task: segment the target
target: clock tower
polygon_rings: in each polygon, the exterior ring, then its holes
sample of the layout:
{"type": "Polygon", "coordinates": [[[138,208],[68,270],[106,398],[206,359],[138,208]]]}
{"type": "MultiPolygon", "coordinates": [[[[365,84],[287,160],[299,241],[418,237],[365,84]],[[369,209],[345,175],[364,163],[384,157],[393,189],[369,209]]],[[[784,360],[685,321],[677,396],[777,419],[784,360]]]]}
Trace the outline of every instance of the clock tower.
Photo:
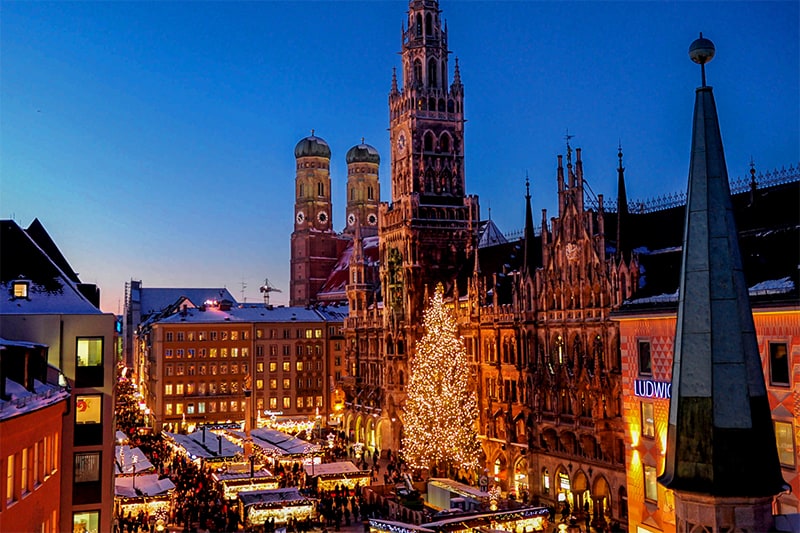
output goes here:
{"type": "MultiPolygon", "coordinates": [[[[387,355],[384,411],[389,418],[401,413],[405,398],[404,377],[409,375],[408,356],[422,332],[422,317],[426,294],[432,295],[436,284],[442,282],[447,293],[475,246],[479,217],[478,197],[465,195],[464,150],[464,92],[457,60],[451,83],[449,79],[447,29],[442,23],[438,0],[410,0],[407,18],[401,33],[401,80],[393,73],[389,97],[391,156],[391,203],[381,203],[379,216],[380,260],[380,276],[383,299],[383,344],[387,355]]],[[[400,425],[393,422],[390,441],[397,445],[400,425]]]]}
{"type": "Polygon", "coordinates": [[[356,226],[360,226],[360,232],[363,237],[378,235],[378,210],[380,199],[379,171],[380,159],[378,151],[373,147],[365,143],[363,138],[361,144],[352,147],[346,154],[347,172],[347,197],[345,234],[354,235],[356,226]]]}
{"type": "Polygon", "coordinates": [[[335,264],[338,254],[338,239],[332,228],[332,214],[330,168],[331,151],[327,143],[321,138],[315,136],[313,130],[311,136],[302,139],[295,147],[296,168],[295,189],[294,230],[291,237],[290,305],[295,306],[307,305],[314,302],[317,294],[335,264]]]}

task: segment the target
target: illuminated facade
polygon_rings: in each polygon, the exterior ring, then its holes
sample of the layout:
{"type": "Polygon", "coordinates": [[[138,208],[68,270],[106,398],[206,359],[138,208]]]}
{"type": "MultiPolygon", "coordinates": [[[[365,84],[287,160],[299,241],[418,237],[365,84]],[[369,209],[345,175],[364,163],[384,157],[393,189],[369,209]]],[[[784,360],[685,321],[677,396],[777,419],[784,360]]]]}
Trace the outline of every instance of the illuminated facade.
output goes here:
{"type": "Polygon", "coordinates": [[[341,319],[334,310],[248,305],[235,306],[225,301],[206,303],[196,307],[190,301],[174,312],[155,320],[142,329],[139,339],[147,365],[142,384],[147,404],[151,410],[156,430],[188,430],[205,423],[241,422],[245,419],[245,390],[252,390],[253,412],[252,427],[257,427],[259,419],[293,420],[326,419],[330,403],[330,385],[327,380],[328,350],[335,336],[341,337],[341,319]]]}
{"type": "MultiPolygon", "coordinates": [[[[61,449],[56,463],[60,480],[60,490],[48,493],[48,499],[59,497],[58,531],[110,532],[113,511],[114,399],[116,358],[114,352],[115,316],[99,311],[99,292],[96,286],[83,284],[39,221],[35,220],[27,229],[22,229],[14,221],[4,220],[0,225],[0,289],[11,297],[0,298],[0,335],[5,339],[47,346],[47,363],[61,372],[71,388],[69,409],[61,410],[61,421],[52,427],[62,429],[51,436],[49,450],[61,449]]],[[[42,442],[26,449],[29,459],[48,444],[42,442]]]]}
{"type": "MultiPolygon", "coordinates": [[[[664,468],[669,409],[670,387],[663,386],[672,380],[673,347],[676,321],[675,302],[666,308],[655,306],[635,312],[620,312],[617,317],[620,333],[625,387],[623,391],[628,496],[629,530],[633,531],[676,532],[673,494],[655,481],[664,468]]],[[[794,514],[800,509],[798,494],[800,487],[798,444],[800,440],[800,414],[797,410],[794,397],[800,379],[798,355],[800,351],[800,308],[796,302],[775,302],[771,305],[758,302],[759,297],[754,294],[753,313],[772,412],[783,476],[793,490],[777,497],[773,514],[794,514]]]]}

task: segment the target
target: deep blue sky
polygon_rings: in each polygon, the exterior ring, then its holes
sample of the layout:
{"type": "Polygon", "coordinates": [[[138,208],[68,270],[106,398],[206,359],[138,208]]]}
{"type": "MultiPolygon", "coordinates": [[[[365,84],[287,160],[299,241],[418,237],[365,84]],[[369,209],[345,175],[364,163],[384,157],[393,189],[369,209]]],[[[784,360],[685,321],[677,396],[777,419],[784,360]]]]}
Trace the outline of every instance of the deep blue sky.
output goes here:
{"type": "MultiPolygon", "coordinates": [[[[258,287],[265,277],[285,292],[272,296],[274,304],[287,301],[290,239],[293,219],[294,145],[313,129],[331,145],[335,228],[344,227],[345,152],[363,137],[381,152],[382,199],[389,199],[388,94],[393,66],[399,66],[400,32],[408,2],[150,2],[56,3],[3,1],[0,7],[0,215],[26,226],[38,216],[84,281],[101,285],[104,311],[119,312],[125,280],[142,279],[145,286],[227,286],[239,300],[244,279],[247,301],[260,301],[258,287]]],[[[799,2],[476,2],[441,0],[452,55],[459,58],[465,91],[467,190],[480,196],[483,217],[490,216],[505,233],[521,229],[524,222],[524,177],[530,175],[536,223],[543,207],[554,217],[556,155],[565,152],[564,132],[575,135],[571,145],[583,148],[585,175],[593,191],[615,199],[618,141],[623,143],[629,199],[641,199],[682,191],[686,186],[694,90],[700,83],[699,67],[691,63],[686,52],[700,30],[717,45],[717,56],[707,68],[709,85],[714,85],[730,177],[746,175],[751,155],[760,171],[800,162],[799,2]]]]}

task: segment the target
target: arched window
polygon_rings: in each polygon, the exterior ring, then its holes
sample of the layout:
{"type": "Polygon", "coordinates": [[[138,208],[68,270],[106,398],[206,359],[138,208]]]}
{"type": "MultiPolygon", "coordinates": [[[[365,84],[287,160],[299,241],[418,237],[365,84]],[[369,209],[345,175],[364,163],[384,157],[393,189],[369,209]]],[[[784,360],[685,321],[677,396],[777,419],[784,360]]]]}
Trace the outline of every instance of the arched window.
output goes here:
{"type": "Polygon", "coordinates": [[[401,387],[404,386],[404,373],[401,369],[398,373],[398,383],[401,387]]]}
{"type": "Polygon", "coordinates": [[[355,188],[351,188],[350,191],[350,199],[351,201],[355,201],[356,198],[355,197],[356,192],[355,188]]]}
{"type": "Polygon", "coordinates": [[[440,138],[440,151],[443,152],[449,152],[450,150],[450,138],[448,134],[444,133],[440,138]]]}
{"type": "Polygon", "coordinates": [[[432,29],[433,25],[432,21],[432,17],[430,13],[429,12],[426,16],[425,25],[425,34],[429,36],[432,35],[432,29]]]}
{"type": "Polygon", "coordinates": [[[318,196],[324,196],[324,184],[321,182],[319,182],[318,185],[318,196]]]}
{"type": "Polygon", "coordinates": [[[299,185],[299,190],[298,197],[302,198],[304,195],[304,185],[302,184],[299,185]]]}
{"type": "Polygon", "coordinates": [[[427,152],[433,151],[434,139],[434,135],[430,132],[426,132],[424,138],[424,151],[429,151],[427,152]]]}
{"type": "Polygon", "coordinates": [[[438,111],[441,112],[445,112],[446,107],[444,99],[439,99],[438,102],[438,111]]]}
{"type": "Polygon", "coordinates": [[[422,18],[421,14],[417,14],[416,17],[416,27],[415,29],[417,38],[422,36],[422,18]]]}
{"type": "Polygon", "coordinates": [[[422,79],[422,65],[420,60],[416,59],[414,62],[414,82],[416,83],[420,83],[422,79]]]}
{"type": "Polygon", "coordinates": [[[542,472],[542,494],[549,494],[550,492],[551,486],[549,470],[545,467],[542,472]]]}
{"type": "Polygon", "coordinates": [[[428,86],[434,88],[438,87],[437,78],[437,66],[435,60],[431,58],[428,63],[428,72],[427,70],[428,78],[428,86]]]}
{"type": "Polygon", "coordinates": [[[367,186],[367,197],[369,200],[373,200],[373,189],[370,185],[368,188],[367,186]]]}

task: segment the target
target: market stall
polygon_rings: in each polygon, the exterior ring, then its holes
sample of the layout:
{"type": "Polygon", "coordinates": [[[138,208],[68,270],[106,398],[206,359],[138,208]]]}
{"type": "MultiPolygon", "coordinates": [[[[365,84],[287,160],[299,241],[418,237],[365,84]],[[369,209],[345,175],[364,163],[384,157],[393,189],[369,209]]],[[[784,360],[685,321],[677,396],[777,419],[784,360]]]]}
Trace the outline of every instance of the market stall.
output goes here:
{"type": "Polygon", "coordinates": [[[318,491],[327,492],[336,490],[337,486],[341,489],[346,489],[348,492],[353,491],[358,487],[365,487],[370,485],[371,481],[371,472],[367,470],[359,470],[352,462],[346,461],[340,462],[305,465],[304,467],[307,476],[314,479],[318,491]]]}
{"type": "Polygon", "coordinates": [[[279,479],[266,470],[259,470],[252,473],[249,471],[233,471],[229,470],[224,472],[215,472],[212,476],[215,481],[223,488],[224,496],[226,500],[236,499],[240,492],[249,491],[259,491],[279,488],[279,479]]]}
{"type": "Polygon", "coordinates": [[[155,515],[160,509],[164,509],[169,513],[171,496],[175,486],[169,478],[159,479],[158,474],[145,474],[134,476],[115,476],[115,502],[116,516],[137,516],[141,511],[148,515],[155,515]]]}
{"type": "Polygon", "coordinates": [[[479,531],[486,533],[495,532],[526,533],[544,532],[548,525],[549,510],[544,507],[518,507],[520,508],[498,510],[489,512],[464,514],[424,524],[423,527],[442,533],[465,533],[479,531]]]}
{"type": "Polygon", "coordinates": [[[316,508],[317,500],[301,495],[297,488],[282,488],[276,489],[248,492],[240,492],[238,496],[239,516],[245,528],[260,526],[270,520],[275,524],[285,524],[292,520],[297,521],[314,520],[316,516],[316,508]]]}
{"type": "Polygon", "coordinates": [[[232,462],[242,462],[243,447],[228,439],[223,429],[215,430],[204,429],[186,435],[166,432],[162,432],[168,444],[177,452],[187,457],[199,465],[220,465],[232,462]]]}

